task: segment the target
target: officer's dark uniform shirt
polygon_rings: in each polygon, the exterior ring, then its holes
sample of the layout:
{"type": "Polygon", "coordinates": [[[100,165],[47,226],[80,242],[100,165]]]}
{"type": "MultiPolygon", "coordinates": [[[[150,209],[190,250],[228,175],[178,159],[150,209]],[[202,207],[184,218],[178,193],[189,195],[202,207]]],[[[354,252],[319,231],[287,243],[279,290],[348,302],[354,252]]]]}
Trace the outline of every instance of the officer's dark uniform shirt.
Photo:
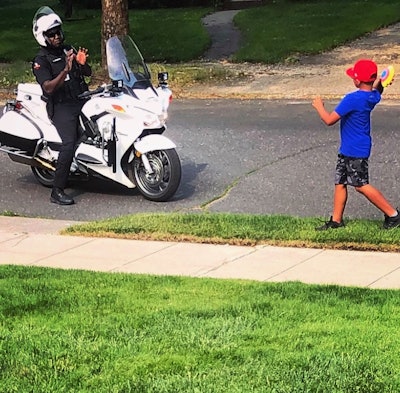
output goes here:
{"type": "Polygon", "coordinates": [[[66,56],[64,51],[69,51],[71,47],[63,44],[60,48],[42,47],[36,56],[32,65],[33,71],[37,81],[42,87],[44,100],[47,101],[47,109],[49,117],[53,122],[61,138],[62,143],[59,149],[57,164],[53,186],[60,189],[64,189],[67,185],[70,168],[78,137],[78,124],[79,114],[84,103],[83,100],[78,99],[78,95],[89,89],[84,80],[83,75],[88,76],[92,73],[89,65],[80,66],[74,59],[72,64],[72,68],[66,76],[63,84],[50,95],[46,94],[43,89],[44,82],[55,78],[65,69],[66,63],[66,56]]]}
{"type": "MultiPolygon", "coordinates": [[[[62,72],[66,65],[66,60],[65,51],[69,51],[72,47],[67,45],[63,45],[58,48],[54,48],[42,47],[34,59],[32,69],[38,83],[42,86],[45,81],[54,79],[62,72]]],[[[54,104],[58,103],[73,102],[78,100],[77,96],[88,89],[88,87],[84,80],[83,75],[89,76],[91,73],[90,67],[87,65],[81,66],[74,60],[71,71],[67,75],[62,85],[49,96],[43,91],[44,96],[51,100],[54,104]]]]}

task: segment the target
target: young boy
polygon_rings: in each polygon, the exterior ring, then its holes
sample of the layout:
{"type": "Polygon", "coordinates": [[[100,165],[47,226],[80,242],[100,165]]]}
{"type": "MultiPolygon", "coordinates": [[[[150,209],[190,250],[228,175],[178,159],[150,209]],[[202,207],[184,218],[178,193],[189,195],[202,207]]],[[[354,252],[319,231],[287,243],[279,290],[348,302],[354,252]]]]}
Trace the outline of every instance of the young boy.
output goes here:
{"type": "Polygon", "coordinates": [[[347,94],[337,106],[333,112],[329,113],[324,107],[324,103],[320,97],[316,97],[312,103],[324,123],[330,126],[340,120],[340,133],[341,141],[336,168],[333,213],[330,220],[316,230],[336,229],[344,226],[343,215],[348,196],[347,185],[353,186],[360,193],[379,209],[383,212],[385,217],[383,225],[384,230],[400,226],[400,212],[393,207],[385,198],[380,191],[369,184],[368,165],[368,159],[370,155],[372,142],[371,138],[370,115],[376,104],[380,101],[383,88],[380,78],[377,78],[377,65],[371,60],[362,59],[356,62],[354,66],[346,71],[347,75],[352,78],[355,86],[358,90],[347,94]]]}

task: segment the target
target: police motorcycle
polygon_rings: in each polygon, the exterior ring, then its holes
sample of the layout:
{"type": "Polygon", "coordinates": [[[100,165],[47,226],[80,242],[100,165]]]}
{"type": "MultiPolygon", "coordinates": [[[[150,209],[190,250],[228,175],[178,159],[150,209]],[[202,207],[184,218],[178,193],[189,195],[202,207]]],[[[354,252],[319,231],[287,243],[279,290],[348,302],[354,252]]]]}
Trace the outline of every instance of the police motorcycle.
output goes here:
{"type": "MultiPolygon", "coordinates": [[[[153,87],[150,72],[136,44],[130,36],[118,37],[114,36],[107,40],[106,47],[108,72],[111,83],[100,86],[97,89],[80,94],[80,98],[85,101],[80,116],[80,138],[71,167],[71,175],[96,176],[105,178],[130,188],[137,187],[139,192],[148,200],[160,202],[169,200],[175,193],[179,186],[181,177],[181,163],[174,143],[162,134],[166,129],[167,112],[172,96],[168,83],[168,73],[158,73],[159,86],[153,87]]],[[[16,99],[6,103],[0,122],[0,151],[6,152],[12,161],[29,165],[37,181],[44,186],[52,187],[58,153],[61,146],[61,140],[54,126],[47,115],[46,106],[40,85],[33,83],[19,83],[16,92],[16,99]]]]}

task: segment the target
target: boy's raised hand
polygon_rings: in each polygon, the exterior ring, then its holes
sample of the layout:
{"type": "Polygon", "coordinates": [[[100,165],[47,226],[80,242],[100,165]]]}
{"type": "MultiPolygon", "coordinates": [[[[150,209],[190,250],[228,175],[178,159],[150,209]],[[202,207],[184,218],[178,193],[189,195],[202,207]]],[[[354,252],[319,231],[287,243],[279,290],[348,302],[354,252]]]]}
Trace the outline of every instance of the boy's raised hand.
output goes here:
{"type": "Polygon", "coordinates": [[[319,96],[316,96],[312,102],[312,106],[318,111],[324,108],[324,104],[322,98],[319,96]]]}

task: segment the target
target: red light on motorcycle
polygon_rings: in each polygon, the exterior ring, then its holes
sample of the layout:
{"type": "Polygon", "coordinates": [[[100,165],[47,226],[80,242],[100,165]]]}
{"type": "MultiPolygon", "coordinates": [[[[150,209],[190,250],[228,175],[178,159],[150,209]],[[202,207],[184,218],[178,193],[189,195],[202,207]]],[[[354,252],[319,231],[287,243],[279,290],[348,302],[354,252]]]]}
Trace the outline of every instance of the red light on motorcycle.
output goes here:
{"type": "Polygon", "coordinates": [[[118,112],[124,113],[125,111],[125,110],[122,106],[114,104],[112,104],[112,108],[118,112]]]}

